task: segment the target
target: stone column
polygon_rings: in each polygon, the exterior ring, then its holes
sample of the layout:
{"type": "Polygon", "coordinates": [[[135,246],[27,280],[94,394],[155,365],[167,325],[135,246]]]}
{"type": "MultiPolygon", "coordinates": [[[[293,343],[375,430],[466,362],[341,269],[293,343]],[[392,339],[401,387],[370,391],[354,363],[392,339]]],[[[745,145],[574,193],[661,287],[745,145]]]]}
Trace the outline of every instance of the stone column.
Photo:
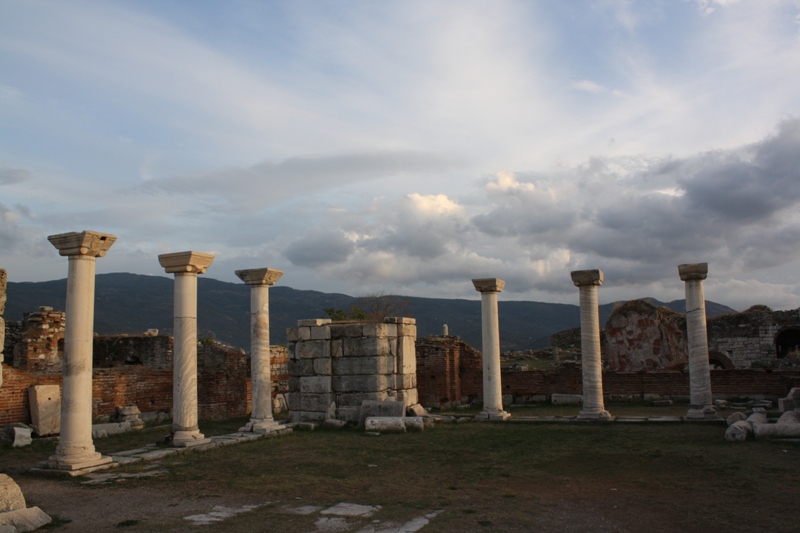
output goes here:
{"type": "Polygon", "coordinates": [[[197,274],[204,274],[214,259],[214,255],[190,251],[158,255],[160,264],[167,273],[175,274],[174,293],[173,407],[173,445],[187,447],[208,443],[211,439],[207,439],[199,432],[198,419],[197,381],[197,274]]]}
{"type": "Polygon", "coordinates": [[[680,277],[685,283],[687,332],[688,340],[688,360],[690,383],[690,407],[687,414],[688,419],[697,419],[716,418],[716,410],[713,406],[710,377],[710,370],[708,350],[706,317],[703,281],[707,277],[708,269],[707,262],[696,264],[683,264],[678,267],[680,277]]]}
{"type": "Polygon", "coordinates": [[[511,415],[503,410],[502,399],[498,305],[498,294],[504,287],[505,281],[495,278],[472,279],[474,286],[481,294],[482,332],[483,391],[484,403],[482,412],[478,415],[477,419],[500,420],[507,420],[511,415]]]}
{"type": "Polygon", "coordinates": [[[571,271],[571,277],[574,284],[579,287],[580,295],[581,351],[582,359],[583,408],[578,415],[579,419],[609,420],[611,416],[604,408],[601,355],[599,314],[597,288],[603,281],[603,272],[598,270],[571,271]]]}
{"type": "Polygon", "coordinates": [[[60,437],[56,452],[43,466],[62,471],[74,476],[113,466],[112,459],[95,451],[92,438],[92,396],[93,332],[96,258],[103,257],[116,240],[116,236],[92,231],[85,231],[80,233],[74,232],[49,236],[48,240],[58,249],[60,255],[68,257],[68,270],[64,342],[60,437]]]}
{"type": "Polygon", "coordinates": [[[248,424],[239,430],[264,434],[277,430],[280,426],[273,420],[272,402],[271,362],[269,328],[269,287],[275,284],[283,274],[283,271],[266,268],[235,271],[236,275],[250,287],[251,366],[252,400],[251,418],[248,424]]]}

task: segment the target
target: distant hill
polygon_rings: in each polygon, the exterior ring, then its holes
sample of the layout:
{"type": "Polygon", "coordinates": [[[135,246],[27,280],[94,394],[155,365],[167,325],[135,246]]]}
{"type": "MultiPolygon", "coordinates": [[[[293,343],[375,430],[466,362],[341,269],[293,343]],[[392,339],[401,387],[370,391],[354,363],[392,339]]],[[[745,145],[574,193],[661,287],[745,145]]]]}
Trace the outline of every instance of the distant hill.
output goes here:
{"type": "MultiPolygon", "coordinates": [[[[171,335],[173,324],[173,282],[172,278],[124,273],[99,274],[96,279],[95,330],[101,334],[140,333],[152,327],[171,335]]],[[[242,283],[230,283],[200,276],[198,280],[198,328],[200,337],[211,336],[223,342],[249,350],[249,287],[242,283]]],[[[548,347],[550,334],[579,326],[579,307],[575,305],[522,301],[504,301],[500,299],[499,307],[502,350],[548,347]]],[[[418,337],[441,334],[443,324],[448,324],[450,334],[458,336],[479,350],[481,345],[480,301],[476,300],[399,297],[408,302],[408,311],[417,321],[418,337]]],[[[333,307],[347,310],[358,299],[347,295],[294,289],[279,285],[270,288],[270,335],[272,344],[286,343],[286,328],[296,326],[298,319],[327,317],[322,309],[333,307]]],[[[20,320],[24,312],[35,311],[40,306],[49,306],[61,311],[65,309],[66,279],[45,282],[8,282],[8,298],[5,315],[6,320],[20,320]]],[[[735,312],[730,307],[707,301],[708,316],[735,312]]],[[[655,305],[663,305],[679,312],[685,312],[683,300],[664,303],[648,298],[655,305]]],[[[601,325],[605,323],[616,303],[600,306],[601,325]]]]}

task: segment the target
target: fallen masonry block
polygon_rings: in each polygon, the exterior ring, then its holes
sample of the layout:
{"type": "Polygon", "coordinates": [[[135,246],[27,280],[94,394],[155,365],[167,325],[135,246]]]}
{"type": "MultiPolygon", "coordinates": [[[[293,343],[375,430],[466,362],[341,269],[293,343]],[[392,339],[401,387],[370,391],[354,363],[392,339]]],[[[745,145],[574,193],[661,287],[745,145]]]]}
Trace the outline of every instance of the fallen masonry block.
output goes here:
{"type": "Polygon", "coordinates": [[[365,429],[369,432],[392,433],[406,433],[406,427],[404,417],[376,416],[366,418],[365,425],[365,429]]]}
{"type": "Polygon", "coordinates": [[[775,424],[763,423],[753,423],[753,434],[757,440],[773,438],[796,438],[800,437],[800,413],[793,411],[784,412],[775,424]]]}
{"type": "Polygon", "coordinates": [[[52,519],[38,507],[29,507],[31,508],[21,509],[0,513],[0,527],[8,525],[13,526],[19,533],[34,531],[52,522],[52,519]]]}
{"type": "Polygon", "coordinates": [[[12,430],[14,434],[14,438],[12,443],[12,447],[21,447],[30,445],[32,442],[31,431],[33,431],[29,428],[14,427],[12,430]]]}
{"type": "Polygon", "coordinates": [[[107,437],[110,435],[118,434],[128,432],[132,430],[131,423],[126,421],[126,422],[99,424],[92,425],[92,438],[95,439],[107,437]]]}
{"type": "Polygon", "coordinates": [[[25,499],[19,487],[14,480],[7,475],[3,474],[0,474],[0,512],[6,512],[25,508],[26,504],[25,499]]]}
{"type": "Polygon", "coordinates": [[[404,402],[394,401],[384,401],[364,400],[361,405],[359,421],[359,427],[364,428],[367,417],[396,417],[403,418],[405,414],[405,406],[404,402]]]}
{"type": "Polygon", "coordinates": [[[751,434],[753,434],[753,424],[765,424],[768,422],[766,414],[763,412],[755,412],[743,421],[738,421],[729,426],[725,434],[726,441],[731,442],[742,442],[748,439],[751,434]]]}

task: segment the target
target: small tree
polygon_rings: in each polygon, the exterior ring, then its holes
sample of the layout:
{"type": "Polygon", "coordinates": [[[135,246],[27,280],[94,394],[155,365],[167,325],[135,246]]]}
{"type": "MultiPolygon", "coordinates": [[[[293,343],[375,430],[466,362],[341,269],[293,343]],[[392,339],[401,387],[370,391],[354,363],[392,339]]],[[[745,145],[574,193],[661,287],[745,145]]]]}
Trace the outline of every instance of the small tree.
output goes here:
{"type": "Polygon", "coordinates": [[[390,295],[383,292],[375,292],[359,297],[357,301],[359,307],[367,314],[369,321],[381,322],[388,317],[402,317],[411,316],[408,310],[409,302],[395,295],[390,295]]]}

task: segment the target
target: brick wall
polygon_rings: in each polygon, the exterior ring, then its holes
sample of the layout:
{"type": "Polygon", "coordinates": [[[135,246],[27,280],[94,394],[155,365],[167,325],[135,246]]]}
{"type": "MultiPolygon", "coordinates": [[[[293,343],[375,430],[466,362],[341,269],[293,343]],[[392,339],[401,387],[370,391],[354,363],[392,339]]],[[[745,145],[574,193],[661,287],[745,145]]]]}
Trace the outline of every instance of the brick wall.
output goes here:
{"type": "MultiPolygon", "coordinates": [[[[466,403],[482,398],[482,378],[481,353],[458,339],[451,337],[428,337],[417,341],[418,373],[418,386],[421,402],[424,406],[447,406],[458,403],[466,403]]],[[[715,398],[738,396],[763,397],[774,399],[785,397],[792,387],[800,387],[800,370],[735,369],[735,370],[711,370],[712,391],[715,398]]],[[[503,395],[511,395],[513,403],[525,403],[534,398],[539,400],[554,393],[582,394],[582,377],[580,365],[566,363],[552,370],[503,370],[501,377],[503,395]]],[[[643,372],[603,372],[603,387],[605,396],[610,399],[648,399],[656,397],[683,399],[689,397],[689,374],[685,371],[643,372]]]]}

